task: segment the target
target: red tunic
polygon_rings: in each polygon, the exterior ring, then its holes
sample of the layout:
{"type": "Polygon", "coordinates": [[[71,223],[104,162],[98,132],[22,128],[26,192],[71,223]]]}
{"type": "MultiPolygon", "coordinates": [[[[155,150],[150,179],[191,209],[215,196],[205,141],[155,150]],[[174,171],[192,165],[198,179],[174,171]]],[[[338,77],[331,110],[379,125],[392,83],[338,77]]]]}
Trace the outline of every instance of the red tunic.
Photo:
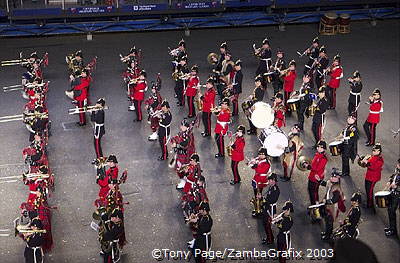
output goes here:
{"type": "Polygon", "coordinates": [[[289,71],[288,74],[283,77],[284,83],[283,88],[285,92],[293,92],[294,90],[295,81],[296,77],[297,76],[296,71],[289,71]]]}
{"type": "Polygon", "coordinates": [[[227,109],[221,109],[221,110],[218,114],[217,118],[217,122],[214,131],[215,133],[224,135],[227,133],[228,129],[228,124],[230,120],[231,114],[230,115],[230,110],[229,108],[227,109]]]}
{"type": "Polygon", "coordinates": [[[241,137],[237,136],[235,141],[232,147],[232,155],[231,157],[232,161],[240,162],[240,161],[244,160],[244,154],[245,140],[243,136],[241,137]]]}
{"type": "Polygon", "coordinates": [[[101,200],[105,200],[110,189],[108,185],[109,183],[109,176],[105,176],[102,180],[98,180],[97,184],[100,186],[99,193],[100,194],[98,194],[101,200]]]}
{"type": "Polygon", "coordinates": [[[380,113],[383,112],[383,102],[380,100],[375,100],[374,102],[370,103],[369,112],[368,119],[367,117],[367,122],[372,123],[379,123],[380,119],[380,113]]]}
{"type": "Polygon", "coordinates": [[[189,165],[189,166],[186,179],[186,183],[183,189],[184,194],[185,193],[188,193],[193,187],[197,182],[199,174],[198,173],[199,168],[195,166],[191,165],[189,165]]]}
{"type": "Polygon", "coordinates": [[[203,107],[202,111],[205,112],[211,112],[211,108],[214,107],[215,103],[216,92],[215,92],[214,88],[211,88],[206,91],[203,97],[203,107]]]}
{"type": "Polygon", "coordinates": [[[276,104],[274,102],[273,110],[274,108],[274,118],[275,116],[274,124],[279,128],[281,128],[283,126],[285,126],[285,111],[284,107],[282,103],[276,104]]]}
{"type": "Polygon", "coordinates": [[[317,174],[321,181],[322,180],[324,179],[325,167],[328,161],[327,157],[326,157],[325,153],[319,153],[317,152],[314,156],[314,157],[311,164],[311,169],[308,179],[313,182],[318,182],[315,177],[317,174]]]}
{"type": "Polygon", "coordinates": [[[256,187],[261,189],[267,186],[267,180],[268,182],[267,174],[270,168],[270,163],[266,160],[268,159],[263,159],[258,162],[256,167],[252,168],[255,170],[255,174],[253,177],[253,186],[256,185],[256,187]]]}
{"type": "Polygon", "coordinates": [[[147,85],[146,81],[138,81],[138,83],[134,86],[133,93],[133,99],[136,100],[140,101],[144,100],[145,90],[147,89],[147,85]]]}
{"type": "Polygon", "coordinates": [[[196,76],[191,76],[188,81],[186,92],[186,96],[192,96],[190,97],[196,96],[197,92],[197,87],[199,83],[199,78],[196,76]]]}
{"type": "Polygon", "coordinates": [[[110,179],[118,179],[118,176],[119,170],[118,166],[114,166],[116,167],[110,167],[106,172],[106,176],[108,176],[112,178],[110,179]]]}
{"type": "Polygon", "coordinates": [[[80,101],[84,101],[87,99],[88,95],[87,90],[90,84],[91,80],[91,79],[89,76],[85,78],[81,78],[81,83],[78,85],[74,86],[74,88],[73,89],[77,91],[81,91],[81,94],[73,99],[80,101]]]}
{"type": "Polygon", "coordinates": [[[332,88],[339,88],[340,84],[340,79],[343,78],[343,70],[341,66],[340,65],[333,68],[330,73],[330,80],[328,86],[332,88]]]}
{"type": "Polygon", "coordinates": [[[373,156],[368,160],[367,167],[367,171],[364,179],[372,182],[377,182],[381,180],[381,173],[384,162],[383,157],[381,156],[373,156]]]}

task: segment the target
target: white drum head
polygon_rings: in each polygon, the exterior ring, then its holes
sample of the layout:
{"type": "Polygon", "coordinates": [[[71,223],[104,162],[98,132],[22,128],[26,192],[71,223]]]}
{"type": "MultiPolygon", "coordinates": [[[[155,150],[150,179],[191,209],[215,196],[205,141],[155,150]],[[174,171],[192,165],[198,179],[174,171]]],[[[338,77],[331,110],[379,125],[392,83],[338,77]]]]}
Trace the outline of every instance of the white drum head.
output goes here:
{"type": "Polygon", "coordinates": [[[330,142],[329,146],[334,146],[339,145],[343,143],[343,141],[335,141],[331,143],[330,142]]]}
{"type": "Polygon", "coordinates": [[[290,98],[292,99],[288,99],[287,102],[288,104],[295,103],[299,101],[299,98],[290,98]]]}
{"type": "Polygon", "coordinates": [[[272,124],[274,120],[274,113],[270,105],[266,103],[262,102],[258,102],[254,104],[253,109],[254,109],[251,115],[251,120],[254,126],[260,129],[262,129],[266,128],[272,124]]]}
{"type": "Polygon", "coordinates": [[[288,140],[285,134],[281,132],[274,132],[266,137],[263,144],[263,147],[267,149],[267,153],[268,155],[273,157],[277,157],[281,156],[284,152],[286,147],[288,147],[288,140]]]}
{"type": "Polygon", "coordinates": [[[390,191],[379,191],[375,193],[375,196],[387,196],[391,194],[390,191]]]}

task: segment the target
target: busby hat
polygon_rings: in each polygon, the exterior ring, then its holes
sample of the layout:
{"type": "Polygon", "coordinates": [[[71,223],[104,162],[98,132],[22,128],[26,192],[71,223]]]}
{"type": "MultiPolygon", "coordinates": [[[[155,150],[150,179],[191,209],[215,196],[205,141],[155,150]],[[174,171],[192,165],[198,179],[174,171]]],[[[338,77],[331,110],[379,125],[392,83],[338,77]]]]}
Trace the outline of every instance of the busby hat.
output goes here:
{"type": "Polygon", "coordinates": [[[187,55],[183,56],[182,56],[179,61],[183,61],[187,62],[187,55]]]}
{"type": "Polygon", "coordinates": [[[380,150],[378,151],[382,152],[382,147],[380,143],[376,143],[372,148],[372,150],[380,150]]]}
{"type": "Polygon", "coordinates": [[[134,46],[130,49],[130,53],[136,53],[137,50],[135,46],[134,46]]]}
{"type": "Polygon", "coordinates": [[[312,40],[312,43],[319,43],[319,39],[320,38],[316,37],[312,40]]]}
{"type": "Polygon", "coordinates": [[[273,173],[271,173],[268,177],[269,180],[272,180],[277,181],[277,174],[273,173]]]}
{"type": "Polygon", "coordinates": [[[224,42],[220,44],[220,48],[228,49],[227,48],[227,44],[228,43],[224,42]]]}
{"type": "Polygon", "coordinates": [[[321,46],[319,50],[320,54],[321,52],[326,54],[327,53],[326,48],[325,46],[321,46]]]}
{"type": "Polygon", "coordinates": [[[190,157],[190,160],[193,160],[197,162],[195,163],[199,163],[200,161],[199,155],[197,153],[193,153],[190,157]]]}
{"type": "Polygon", "coordinates": [[[290,212],[294,212],[293,203],[290,201],[286,201],[282,209],[283,210],[289,210],[290,212]]]}
{"type": "Polygon", "coordinates": [[[377,95],[375,94],[381,95],[381,93],[379,89],[377,88],[373,91],[373,95],[377,95]]]}
{"type": "Polygon", "coordinates": [[[146,79],[147,75],[147,74],[145,70],[141,70],[139,75],[141,75],[145,77],[146,79]]]}
{"type": "Polygon", "coordinates": [[[120,209],[116,208],[118,209],[114,209],[111,214],[110,217],[116,217],[120,219],[123,219],[123,213],[120,209]]]}
{"type": "Polygon", "coordinates": [[[37,58],[39,58],[36,52],[34,52],[30,54],[29,58],[39,59],[37,58]]]}
{"type": "Polygon", "coordinates": [[[178,42],[178,46],[186,47],[186,44],[184,39],[182,39],[178,42]]]}
{"type": "Polygon", "coordinates": [[[267,44],[270,45],[270,43],[268,39],[269,38],[265,38],[262,42],[262,46],[263,45],[267,44]]]}
{"type": "Polygon", "coordinates": [[[361,193],[360,192],[357,192],[353,193],[353,194],[351,198],[351,201],[355,201],[356,202],[361,203],[362,199],[361,193]]]}
{"type": "Polygon", "coordinates": [[[221,103],[221,104],[225,104],[229,106],[230,102],[229,98],[224,98],[221,103]]]}
{"type": "Polygon", "coordinates": [[[39,171],[43,174],[47,174],[48,172],[48,167],[45,165],[41,165],[39,169],[39,171]]]}
{"type": "Polygon", "coordinates": [[[118,163],[117,158],[115,155],[110,155],[107,160],[107,162],[109,162],[118,163]]]}
{"type": "Polygon", "coordinates": [[[255,78],[255,82],[259,81],[262,82],[263,81],[263,77],[261,75],[257,75],[255,78]]]}
{"type": "Polygon", "coordinates": [[[235,63],[235,66],[242,66],[242,62],[239,58],[235,63]]]}
{"type": "Polygon", "coordinates": [[[214,81],[215,82],[213,78],[211,77],[209,77],[206,82],[214,85],[214,81]]]}
{"type": "Polygon", "coordinates": [[[352,77],[353,78],[361,78],[361,76],[358,70],[357,70],[353,72],[352,77]]]}
{"type": "Polygon", "coordinates": [[[181,126],[189,127],[190,125],[189,120],[188,122],[187,118],[184,118],[181,122],[181,126]]]}
{"type": "Polygon", "coordinates": [[[262,147],[258,150],[258,154],[267,155],[267,149],[262,147]]]}
{"type": "Polygon", "coordinates": [[[105,98],[99,98],[96,103],[102,105],[104,108],[105,102],[105,98]]]}
{"type": "Polygon", "coordinates": [[[204,210],[208,212],[210,211],[210,208],[208,202],[206,202],[202,201],[199,206],[199,210],[204,210]]]}
{"type": "Polygon", "coordinates": [[[276,98],[283,100],[283,98],[284,98],[282,93],[279,92],[273,97],[276,98]]]}
{"type": "Polygon", "coordinates": [[[240,132],[245,133],[246,129],[244,125],[240,125],[237,127],[237,131],[242,131],[240,132]]]}
{"type": "Polygon", "coordinates": [[[38,227],[37,228],[41,229],[43,228],[43,224],[41,220],[39,218],[35,218],[31,221],[30,226],[38,227]]]}
{"type": "Polygon", "coordinates": [[[161,108],[162,107],[170,108],[170,106],[168,102],[169,101],[164,100],[161,104],[161,108]]]}
{"type": "Polygon", "coordinates": [[[191,67],[191,71],[195,71],[197,74],[199,70],[199,67],[196,65],[194,65],[191,67]]]}
{"type": "Polygon", "coordinates": [[[322,148],[327,149],[327,145],[325,141],[321,140],[319,142],[318,140],[317,146],[321,146],[322,148]]]}
{"type": "Polygon", "coordinates": [[[284,52],[282,48],[278,47],[277,49],[277,53],[282,53],[283,55],[284,52]]]}
{"type": "Polygon", "coordinates": [[[79,51],[76,51],[75,56],[83,57],[83,52],[81,50],[77,50],[79,51]]]}
{"type": "Polygon", "coordinates": [[[339,54],[338,54],[336,55],[335,55],[333,60],[337,60],[340,64],[341,58],[339,54]]]}
{"type": "Polygon", "coordinates": [[[289,66],[293,66],[292,65],[296,66],[296,64],[295,60],[291,60],[289,63],[289,66]]]}

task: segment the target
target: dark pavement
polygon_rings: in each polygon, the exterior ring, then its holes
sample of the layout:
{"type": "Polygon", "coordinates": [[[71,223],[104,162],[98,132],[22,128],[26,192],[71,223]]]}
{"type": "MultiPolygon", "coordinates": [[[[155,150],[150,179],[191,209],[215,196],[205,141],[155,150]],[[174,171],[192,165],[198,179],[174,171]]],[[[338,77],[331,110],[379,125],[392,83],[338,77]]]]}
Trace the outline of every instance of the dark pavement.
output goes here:
{"type": "MultiPolygon", "coordinates": [[[[69,36],[38,38],[1,39],[0,60],[16,59],[20,50],[27,54],[35,50],[40,54],[49,52],[49,66],[44,72],[45,78],[51,81],[48,102],[53,134],[48,148],[51,167],[56,175],[56,189],[49,199],[50,205],[59,206],[53,213],[53,235],[55,246],[51,254],[47,255],[46,262],[100,262],[97,234],[90,227],[98,187],[95,183],[95,172],[90,162],[95,158],[91,125],[81,128],[72,126],[79,116],[69,116],[67,110],[73,106],[63,93],[68,87],[65,56],[81,48],[86,62],[97,55],[98,62],[91,91],[92,101],[104,96],[110,109],[106,111],[106,134],[103,138],[103,152],[117,155],[120,169],[129,169],[128,182],[121,186],[126,201],[125,226],[129,243],[124,250],[123,262],[154,262],[151,256],[152,249],[186,250],[186,241],[192,237],[189,229],[185,226],[179,204],[180,193],[174,189],[178,179],[174,171],[168,168],[167,163],[155,161],[160,152],[158,143],[146,141],[151,129],[146,122],[134,123],[134,112],[128,112],[128,103],[120,74],[123,68],[118,55],[127,53],[133,43],[143,50],[143,65],[150,81],[160,72],[163,80],[162,95],[171,102],[173,117],[172,134],[178,133],[178,124],[187,113],[187,109],[177,108],[173,96],[173,83],[170,77],[171,65],[167,47],[173,48],[183,36],[187,42],[190,65],[199,64],[201,83],[205,82],[210,68],[206,61],[208,52],[217,52],[220,43],[226,40],[235,60],[242,59],[244,76],[242,100],[252,93],[254,75],[258,62],[252,55],[251,44],[259,45],[264,37],[269,36],[274,53],[277,47],[284,48],[287,61],[293,58],[298,62],[298,75],[301,75],[305,59],[298,59],[295,51],[306,49],[317,32],[317,25],[288,25],[285,32],[279,32],[276,27],[267,27],[199,30],[191,31],[190,37],[185,37],[182,31],[93,35],[93,41],[86,41],[86,36],[69,36]],[[64,130],[62,123],[73,128],[64,130]]],[[[338,94],[337,110],[327,112],[326,141],[331,142],[345,125],[347,110],[348,85],[346,80],[356,69],[360,71],[364,85],[362,101],[366,101],[375,88],[381,88],[385,111],[377,128],[377,140],[382,143],[385,162],[382,179],[375,187],[375,191],[381,190],[392,172],[399,155],[399,136],[394,140],[390,129],[399,129],[399,21],[380,21],[375,28],[366,22],[352,23],[351,34],[320,37],[321,43],[326,45],[330,59],[338,52],[342,58],[344,74],[338,94]]],[[[251,183],[253,172],[243,163],[239,164],[243,183],[234,187],[229,184],[231,178],[230,159],[214,160],[216,149],[213,138],[204,139],[200,135],[202,125],[195,131],[197,148],[208,184],[207,192],[210,198],[211,214],[214,220],[213,235],[213,250],[235,249],[243,250],[275,248],[261,245],[260,240],[264,236],[261,221],[252,218],[250,200],[253,194],[251,183]]],[[[320,238],[321,225],[309,223],[305,210],[308,205],[307,174],[296,170],[291,183],[279,183],[281,194],[278,204],[279,211],[286,200],[293,200],[295,208],[292,245],[297,250],[330,248],[320,238]]],[[[363,209],[360,239],[372,247],[381,262],[391,262],[400,257],[398,240],[385,237],[383,229],[387,224],[387,209],[377,209],[376,216],[363,209]]],[[[0,123],[2,155],[0,153],[0,177],[22,173],[22,148],[28,145],[28,133],[22,122],[0,123]]],[[[12,220],[19,214],[19,206],[28,196],[28,188],[20,182],[0,185],[0,229],[12,228],[12,220]]],[[[23,262],[24,243],[17,237],[0,237],[0,261],[6,263],[23,262]]],[[[365,201],[364,170],[354,163],[351,176],[341,182],[347,198],[346,207],[350,207],[349,200],[354,191],[361,190],[365,201]]],[[[20,114],[25,101],[18,92],[0,94],[0,116],[20,114]]],[[[18,67],[0,68],[0,86],[18,84],[23,70],[18,67]]],[[[359,155],[369,153],[369,148],[364,146],[365,136],[361,126],[368,115],[368,106],[362,102],[359,111],[359,126],[361,133],[359,144],[359,155]]],[[[256,137],[246,136],[246,157],[254,157],[260,145],[256,137]]],[[[305,155],[312,156],[311,118],[305,123],[305,155]]],[[[330,156],[327,171],[334,167],[341,167],[341,158],[330,156]]],[[[239,118],[233,118],[231,130],[239,124],[249,125],[241,112],[239,118]]],[[[298,119],[292,117],[287,119],[286,133],[298,119]]],[[[280,174],[280,166],[275,163],[274,168],[280,174]]],[[[241,262],[261,262],[246,259],[241,262]]],[[[296,88],[302,79],[298,76],[296,88]]],[[[313,262],[306,258],[302,262],[313,262]]]]}

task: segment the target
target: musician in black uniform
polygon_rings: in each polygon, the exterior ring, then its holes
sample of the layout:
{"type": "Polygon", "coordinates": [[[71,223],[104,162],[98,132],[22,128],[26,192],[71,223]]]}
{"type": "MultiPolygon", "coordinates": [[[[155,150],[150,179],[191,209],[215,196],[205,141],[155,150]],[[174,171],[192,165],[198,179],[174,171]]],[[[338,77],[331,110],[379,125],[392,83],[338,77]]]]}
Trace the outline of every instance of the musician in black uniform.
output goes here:
{"type": "Polygon", "coordinates": [[[185,56],[180,58],[179,64],[177,66],[175,70],[176,73],[177,71],[177,77],[175,80],[175,94],[177,98],[177,105],[179,106],[183,106],[184,104],[184,95],[183,93],[186,87],[188,77],[184,77],[185,74],[189,74],[189,70],[187,66],[187,57],[185,56]]]}
{"type": "Polygon", "coordinates": [[[118,246],[121,248],[124,246],[125,240],[125,233],[123,221],[123,212],[119,209],[114,209],[110,215],[110,219],[106,221],[105,231],[102,236],[101,242],[107,243],[108,241],[112,248],[105,251],[104,250],[102,245],[102,250],[101,255],[102,253],[104,259],[104,263],[117,262],[119,261],[120,257],[118,246]]]}
{"type": "Polygon", "coordinates": [[[163,101],[161,105],[161,109],[162,111],[160,117],[158,132],[158,137],[161,149],[161,156],[158,157],[158,160],[167,160],[168,156],[168,153],[167,144],[170,137],[171,132],[170,131],[170,127],[172,119],[172,115],[170,111],[170,106],[168,102],[167,101],[163,101]]]}
{"type": "Polygon", "coordinates": [[[172,63],[173,65],[173,71],[175,70],[178,65],[180,61],[183,57],[187,57],[186,46],[186,44],[184,40],[182,39],[178,42],[178,46],[176,49],[176,53],[171,55],[173,56],[173,59],[172,63]]]}
{"type": "Polygon", "coordinates": [[[277,212],[276,205],[277,202],[280,194],[280,192],[279,188],[277,184],[277,176],[275,173],[271,173],[268,177],[268,183],[269,187],[264,198],[265,201],[263,205],[263,219],[264,229],[266,234],[266,238],[263,238],[262,241],[263,244],[271,244],[274,242],[274,238],[273,233],[271,228],[271,224],[272,218],[274,218],[277,212]]]}
{"type": "Polygon", "coordinates": [[[386,187],[390,190],[391,194],[391,201],[388,208],[389,227],[384,229],[386,237],[387,236],[395,236],[399,233],[397,231],[396,216],[396,211],[400,206],[400,159],[398,159],[394,174],[391,175],[389,182],[388,182],[386,187]]]}
{"type": "Polygon", "coordinates": [[[81,50],[77,50],[75,54],[71,61],[73,71],[69,73],[71,73],[74,76],[80,75],[80,71],[86,66],[84,66],[83,57],[83,53],[81,50]],[[79,75],[78,73],[79,70],[79,75]]]}
{"type": "MultiPolygon", "coordinates": [[[[318,96],[319,97],[315,107],[316,107],[315,113],[313,117],[312,124],[312,130],[316,143],[322,139],[322,135],[326,120],[325,119],[325,113],[328,108],[328,102],[325,96],[325,91],[326,87],[324,86],[319,87],[318,96]]],[[[314,107],[314,104],[313,106],[310,107],[314,107]]]]}
{"type": "Polygon", "coordinates": [[[353,163],[357,155],[357,147],[359,134],[358,131],[356,124],[356,115],[353,113],[352,115],[348,116],[347,120],[347,124],[346,128],[342,131],[341,135],[343,136],[343,143],[341,148],[342,164],[342,176],[348,176],[350,175],[350,171],[349,160],[351,159],[353,163]]]}
{"type": "Polygon", "coordinates": [[[304,116],[305,114],[308,119],[309,115],[307,110],[311,105],[313,101],[311,95],[310,96],[311,91],[311,87],[310,83],[311,79],[308,75],[304,76],[303,77],[303,82],[301,88],[300,86],[299,95],[299,102],[297,110],[298,122],[300,130],[303,131],[304,129],[304,116]]]}
{"type": "MultiPolygon", "coordinates": [[[[42,248],[43,242],[44,244],[44,239],[42,235],[42,233],[23,233],[23,239],[24,239],[26,243],[25,252],[24,250],[25,263],[42,263],[43,261],[44,256],[42,248]]],[[[30,227],[33,230],[42,230],[43,228],[43,224],[38,217],[31,220],[30,227]]]]}
{"type": "Polygon", "coordinates": [[[222,70],[222,63],[225,59],[225,55],[228,50],[227,44],[226,42],[222,42],[220,46],[220,55],[216,64],[214,68],[214,71],[218,71],[217,72],[222,70]]]}
{"type": "Polygon", "coordinates": [[[242,88],[243,74],[241,70],[242,62],[240,59],[235,62],[234,70],[234,74],[232,80],[232,86],[233,94],[232,105],[233,111],[232,116],[237,116],[239,113],[238,104],[239,96],[242,92],[242,88]]]}
{"type": "MultiPolygon", "coordinates": [[[[255,87],[253,93],[253,98],[252,98],[254,103],[253,104],[257,102],[263,101],[265,92],[265,89],[262,83],[263,81],[263,79],[261,75],[258,75],[255,79],[255,87]]],[[[250,116],[248,116],[248,119],[250,128],[247,133],[249,135],[256,135],[257,133],[257,129],[253,124],[251,121],[250,116]]]]}
{"type": "Polygon", "coordinates": [[[270,72],[267,73],[267,79],[269,76],[272,83],[272,86],[274,90],[274,96],[283,89],[283,81],[281,77],[280,76],[280,72],[286,69],[286,62],[284,58],[284,53],[282,49],[278,48],[276,56],[277,56],[276,60],[272,67],[271,68],[270,72]]]}
{"type": "Polygon", "coordinates": [[[359,206],[361,203],[361,195],[358,191],[352,195],[351,200],[351,207],[347,213],[346,217],[342,224],[341,225],[344,229],[344,230],[348,237],[355,238],[356,236],[356,230],[360,220],[361,216],[361,209],[359,206]]]}
{"type": "MultiPolygon", "coordinates": [[[[290,229],[292,228],[293,224],[293,219],[289,213],[294,212],[293,205],[291,201],[286,201],[285,204],[282,209],[283,213],[281,219],[277,222],[276,223],[279,230],[279,232],[277,236],[277,250],[280,251],[286,251],[290,249],[291,248],[291,244],[290,229]]],[[[286,262],[286,258],[281,256],[281,253],[279,256],[279,261],[280,263],[284,263],[286,262]]]]}
{"type": "Polygon", "coordinates": [[[315,37],[312,42],[312,43],[311,47],[306,50],[306,55],[307,55],[309,59],[305,66],[305,68],[303,74],[305,75],[309,74],[309,72],[315,60],[317,60],[319,56],[319,38],[317,37],[315,37]]]}
{"type": "Polygon", "coordinates": [[[348,80],[350,84],[350,92],[348,100],[348,114],[356,113],[355,114],[356,118],[357,116],[357,111],[360,104],[361,98],[362,85],[361,78],[359,71],[355,71],[352,76],[352,77],[348,79],[348,80]]]}
{"type": "Polygon", "coordinates": [[[31,143],[34,139],[35,132],[36,133],[41,133],[43,134],[47,127],[49,121],[48,117],[45,117],[44,115],[45,111],[43,107],[38,105],[37,105],[33,113],[36,114],[41,114],[34,118],[33,122],[29,123],[28,121],[27,126],[27,128],[30,132],[29,140],[31,143]]]}
{"type": "Polygon", "coordinates": [[[256,74],[254,75],[258,76],[259,75],[263,76],[263,74],[268,72],[272,64],[272,58],[271,60],[272,54],[270,46],[270,43],[267,37],[262,41],[262,45],[259,52],[256,53],[256,56],[260,59],[258,69],[257,67],[256,74]]]}
{"type": "Polygon", "coordinates": [[[199,207],[199,212],[196,220],[197,222],[197,232],[193,248],[195,256],[197,250],[197,255],[195,258],[195,263],[201,263],[205,262],[205,258],[200,255],[199,251],[208,251],[211,247],[212,242],[211,237],[211,232],[213,224],[213,220],[209,214],[210,208],[208,202],[202,202],[199,207]]]}
{"type": "Polygon", "coordinates": [[[324,84],[325,76],[325,71],[327,68],[329,64],[329,60],[327,55],[325,46],[321,46],[320,50],[319,48],[319,53],[318,60],[315,70],[316,75],[315,76],[315,80],[316,88],[318,89],[324,84]]]}
{"type": "Polygon", "coordinates": [[[101,99],[98,99],[95,106],[95,107],[99,109],[94,111],[91,113],[91,121],[94,122],[94,145],[95,149],[96,157],[97,158],[103,157],[103,154],[101,144],[101,140],[103,136],[105,133],[104,121],[105,113],[104,115],[105,99],[103,98],[99,98],[101,99]]]}

